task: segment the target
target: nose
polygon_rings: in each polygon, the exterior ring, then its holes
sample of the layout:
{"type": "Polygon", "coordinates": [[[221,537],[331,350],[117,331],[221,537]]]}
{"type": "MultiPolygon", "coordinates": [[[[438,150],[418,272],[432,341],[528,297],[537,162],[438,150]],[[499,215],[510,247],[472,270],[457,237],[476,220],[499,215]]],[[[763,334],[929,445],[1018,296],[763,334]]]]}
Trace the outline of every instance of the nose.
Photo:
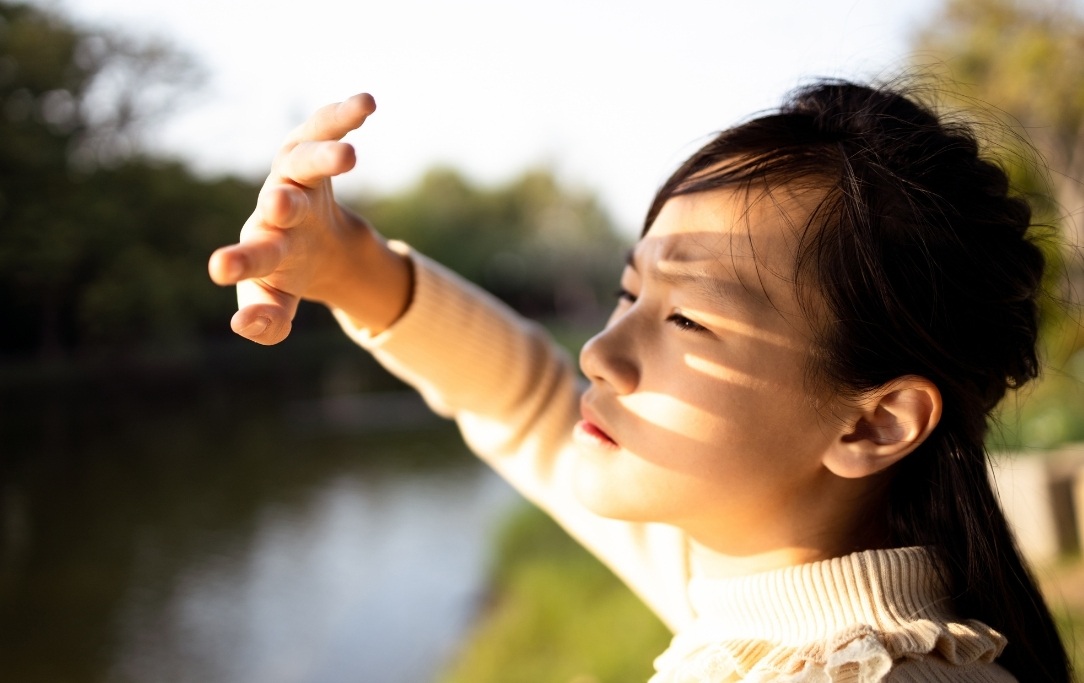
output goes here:
{"type": "Polygon", "coordinates": [[[628,394],[635,390],[640,380],[640,368],[635,355],[627,319],[619,319],[608,326],[585,343],[580,354],[580,367],[584,374],[593,384],[602,383],[609,384],[617,394],[628,394]]]}

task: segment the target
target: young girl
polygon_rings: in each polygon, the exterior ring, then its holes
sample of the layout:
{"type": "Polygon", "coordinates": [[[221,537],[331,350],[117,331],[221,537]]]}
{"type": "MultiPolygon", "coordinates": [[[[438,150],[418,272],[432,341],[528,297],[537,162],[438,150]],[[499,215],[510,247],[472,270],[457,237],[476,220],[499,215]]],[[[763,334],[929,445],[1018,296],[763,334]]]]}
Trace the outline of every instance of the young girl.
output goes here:
{"type": "Polygon", "coordinates": [[[984,444],[988,416],[1007,390],[1036,376],[1037,293],[1045,263],[1029,236],[1028,204],[1010,195],[1003,170],[980,157],[974,138],[896,92],[841,82],[823,82],[800,90],[779,110],[725,131],[690,158],[660,189],[622,276],[620,298],[606,328],[586,344],[579,359],[586,386],[543,332],[484,293],[401,244],[385,242],[361,219],[335,204],[328,179],[353,167],[353,149],[338,140],[375,110],[366,94],[322,109],[287,138],[238,245],[221,248],[210,259],[213,280],[239,287],[233,330],[259,343],[275,343],[287,336],[299,298],[329,305],[348,334],[423,394],[433,409],[456,419],[471,447],[613,569],[677,634],[658,660],[652,683],[739,681],[1069,681],[1070,668],[1048,610],[1022,561],[986,477],[984,444]]]}

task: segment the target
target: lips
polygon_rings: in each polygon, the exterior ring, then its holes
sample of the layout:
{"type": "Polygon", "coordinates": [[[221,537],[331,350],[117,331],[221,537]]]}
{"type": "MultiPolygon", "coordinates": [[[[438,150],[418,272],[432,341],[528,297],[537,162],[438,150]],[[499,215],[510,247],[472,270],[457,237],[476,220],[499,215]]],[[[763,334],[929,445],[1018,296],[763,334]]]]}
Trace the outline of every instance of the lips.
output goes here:
{"type": "Polygon", "coordinates": [[[575,426],[575,436],[577,440],[592,445],[615,449],[618,445],[599,423],[599,419],[585,402],[581,402],[581,412],[582,420],[575,426]]]}

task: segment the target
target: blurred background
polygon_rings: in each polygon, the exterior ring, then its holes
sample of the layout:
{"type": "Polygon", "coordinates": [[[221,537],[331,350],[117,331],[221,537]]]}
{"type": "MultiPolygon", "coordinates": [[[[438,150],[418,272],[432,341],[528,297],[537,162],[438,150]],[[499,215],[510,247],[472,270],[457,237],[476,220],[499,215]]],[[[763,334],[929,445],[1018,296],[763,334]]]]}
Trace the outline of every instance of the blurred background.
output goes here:
{"type": "Polygon", "coordinates": [[[359,169],[336,181],[340,197],[389,235],[409,241],[547,325],[571,351],[603,323],[622,259],[657,184],[709,134],[777,102],[786,91],[812,77],[888,78],[905,72],[929,84],[936,102],[1007,131],[991,138],[1051,229],[1047,252],[1055,264],[1044,331],[1045,377],[1004,406],[990,446],[1007,457],[996,473],[1072,647],[1084,644],[1084,578],[1079,557],[1084,517],[1084,348],[1080,308],[1084,179],[1084,3],[1052,0],[857,0],[666,3],[339,2],[326,0],[275,6],[255,0],[0,2],[0,680],[17,682],[238,681],[280,682],[573,681],[579,683],[645,680],[668,639],[663,627],[596,563],[471,459],[453,429],[343,338],[325,310],[303,306],[290,339],[277,347],[260,348],[229,333],[234,294],[208,282],[205,263],[212,249],[235,240],[279,140],[314,108],[362,89],[374,93],[380,109],[350,140],[359,148],[359,169]]]}

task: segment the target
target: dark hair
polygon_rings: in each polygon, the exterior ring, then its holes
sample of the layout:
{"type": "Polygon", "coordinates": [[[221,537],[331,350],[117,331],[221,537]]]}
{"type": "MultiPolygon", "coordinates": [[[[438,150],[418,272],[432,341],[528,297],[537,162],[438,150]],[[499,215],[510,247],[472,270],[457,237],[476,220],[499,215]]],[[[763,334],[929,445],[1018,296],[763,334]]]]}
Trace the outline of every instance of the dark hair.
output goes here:
{"type": "Polygon", "coordinates": [[[905,375],[925,376],[939,388],[944,404],[941,421],[926,441],[894,467],[886,504],[891,545],[930,547],[960,615],[990,624],[1009,639],[999,663],[1022,680],[1070,681],[1071,667],[1049,611],[1020,554],[987,477],[985,442],[990,412],[1010,388],[1019,386],[1038,375],[1037,334],[1044,257],[1031,236],[1031,209],[1026,201],[1010,194],[1007,175],[1000,167],[981,157],[978,142],[968,127],[942,122],[933,112],[897,91],[827,80],[800,89],[779,109],[721,133],[684,163],[659,190],[645,220],[645,233],[669,197],[721,188],[799,184],[824,189],[823,197],[800,232],[794,277],[826,305],[832,324],[815,325],[813,377],[853,396],[905,375]]]}

